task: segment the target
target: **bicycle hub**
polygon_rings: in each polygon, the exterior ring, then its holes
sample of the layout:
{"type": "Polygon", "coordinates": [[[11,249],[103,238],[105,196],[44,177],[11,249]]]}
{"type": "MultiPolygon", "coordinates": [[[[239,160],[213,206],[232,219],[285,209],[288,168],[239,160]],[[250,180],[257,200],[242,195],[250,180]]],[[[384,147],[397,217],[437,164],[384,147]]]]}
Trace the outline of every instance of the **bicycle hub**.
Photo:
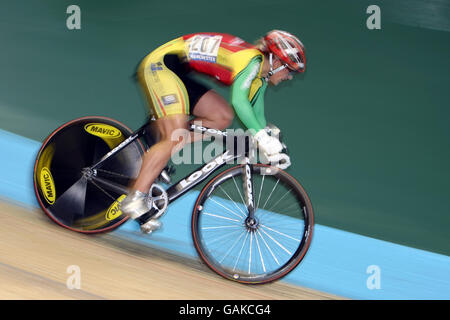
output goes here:
{"type": "Polygon", "coordinates": [[[259,221],[255,218],[248,217],[247,219],[246,217],[245,223],[246,227],[251,230],[255,231],[259,226],[259,221]]]}

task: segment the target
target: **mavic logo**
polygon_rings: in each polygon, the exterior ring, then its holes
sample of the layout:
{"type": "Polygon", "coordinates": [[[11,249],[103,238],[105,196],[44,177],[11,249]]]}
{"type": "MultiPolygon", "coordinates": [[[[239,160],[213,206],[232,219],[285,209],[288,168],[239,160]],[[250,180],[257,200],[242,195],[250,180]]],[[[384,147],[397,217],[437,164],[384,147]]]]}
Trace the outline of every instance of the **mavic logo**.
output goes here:
{"type": "Polygon", "coordinates": [[[117,218],[122,215],[122,211],[120,209],[120,203],[125,199],[126,195],[123,195],[119,197],[108,209],[105,216],[106,220],[111,221],[117,218]]]}
{"type": "Polygon", "coordinates": [[[43,194],[46,201],[50,204],[54,204],[56,197],[55,185],[50,171],[47,167],[43,167],[41,171],[40,176],[40,182],[41,190],[43,194]]]}
{"type": "Polygon", "coordinates": [[[114,127],[109,125],[98,123],[91,123],[86,125],[85,125],[84,129],[89,133],[96,136],[103,138],[117,138],[121,136],[122,135],[121,131],[114,127]]]}

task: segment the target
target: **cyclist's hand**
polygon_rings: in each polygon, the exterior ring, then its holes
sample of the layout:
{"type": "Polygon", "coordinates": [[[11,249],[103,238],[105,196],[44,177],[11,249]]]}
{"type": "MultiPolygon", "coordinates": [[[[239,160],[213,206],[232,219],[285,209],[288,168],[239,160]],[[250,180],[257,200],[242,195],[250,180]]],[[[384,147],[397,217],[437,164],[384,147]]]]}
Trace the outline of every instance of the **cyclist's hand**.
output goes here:
{"type": "Polygon", "coordinates": [[[291,164],[290,158],[287,154],[283,153],[276,153],[278,154],[270,155],[264,154],[265,162],[269,162],[270,164],[279,168],[283,170],[287,169],[291,164]]]}
{"type": "Polygon", "coordinates": [[[278,154],[282,151],[283,147],[280,141],[276,138],[268,135],[266,131],[267,130],[262,129],[256,133],[254,137],[258,144],[258,146],[261,150],[261,151],[269,156],[276,154],[278,154]]]}
{"type": "Polygon", "coordinates": [[[268,134],[275,137],[280,140],[280,138],[279,138],[281,133],[280,129],[276,126],[270,123],[269,122],[265,128],[264,128],[268,134]]]}

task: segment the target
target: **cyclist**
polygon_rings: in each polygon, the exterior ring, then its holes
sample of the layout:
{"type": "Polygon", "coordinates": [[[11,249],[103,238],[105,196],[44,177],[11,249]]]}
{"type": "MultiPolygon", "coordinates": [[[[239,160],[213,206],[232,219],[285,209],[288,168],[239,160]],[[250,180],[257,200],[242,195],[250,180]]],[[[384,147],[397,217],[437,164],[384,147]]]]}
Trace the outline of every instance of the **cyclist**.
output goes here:
{"type": "MultiPolygon", "coordinates": [[[[235,112],[244,125],[255,133],[254,137],[261,151],[269,157],[276,157],[282,150],[282,146],[278,139],[269,135],[265,129],[266,121],[264,114],[264,95],[268,84],[276,85],[285,80],[291,80],[294,73],[305,72],[305,59],[304,46],[297,37],[285,31],[275,30],[269,32],[254,45],[250,44],[235,36],[221,33],[198,33],[186,35],[173,40],[159,47],[144,58],[138,69],[138,79],[148,100],[161,139],[144,155],[142,167],[129,195],[122,201],[121,210],[134,220],[149,211],[144,200],[151,185],[165,167],[171,156],[173,148],[180,145],[180,141],[172,141],[172,133],[178,129],[187,128],[191,116],[195,117],[192,121],[201,121],[203,127],[225,130],[232,122],[235,112]],[[221,96],[190,76],[190,71],[208,75],[231,87],[231,105],[221,96]]],[[[156,220],[150,219],[142,229],[157,229],[161,224],[156,220]]]]}

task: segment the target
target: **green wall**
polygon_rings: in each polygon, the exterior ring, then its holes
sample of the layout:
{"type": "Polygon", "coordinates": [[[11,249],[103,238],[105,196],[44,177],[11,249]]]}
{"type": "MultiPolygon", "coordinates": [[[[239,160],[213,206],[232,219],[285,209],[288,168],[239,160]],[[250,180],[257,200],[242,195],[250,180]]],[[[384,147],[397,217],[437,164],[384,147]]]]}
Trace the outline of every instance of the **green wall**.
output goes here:
{"type": "MultiPolygon", "coordinates": [[[[87,115],[103,115],[118,119],[134,129],[141,125],[146,115],[145,101],[130,77],[141,58],[158,46],[182,34],[201,31],[214,31],[232,33],[251,42],[272,28],[284,29],[298,35],[305,44],[307,52],[307,72],[290,82],[268,90],[266,97],[266,117],[282,129],[295,164],[288,171],[298,178],[307,190],[315,207],[317,223],[393,242],[449,255],[450,203],[450,135],[449,118],[450,33],[398,23],[386,1],[278,1],[183,1],[0,1],[0,128],[40,141],[59,125],[74,118],[87,115]],[[367,30],[366,25],[368,3],[381,6],[382,30],[367,30]],[[81,30],[67,30],[66,25],[66,7],[76,3],[81,9],[81,30]]],[[[228,88],[214,86],[228,98],[228,88]]]]}

